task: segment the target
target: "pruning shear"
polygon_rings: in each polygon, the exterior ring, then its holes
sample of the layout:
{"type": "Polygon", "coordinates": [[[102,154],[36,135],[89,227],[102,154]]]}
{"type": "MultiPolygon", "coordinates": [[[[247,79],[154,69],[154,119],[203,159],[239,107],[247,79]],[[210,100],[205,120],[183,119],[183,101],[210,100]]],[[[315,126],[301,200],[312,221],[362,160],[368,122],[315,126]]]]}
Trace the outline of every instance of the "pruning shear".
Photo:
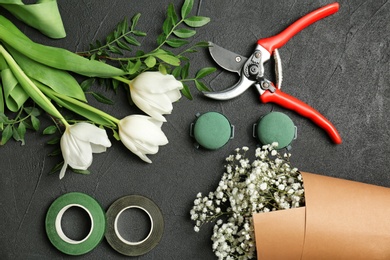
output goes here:
{"type": "Polygon", "coordinates": [[[253,53],[249,58],[239,55],[214,44],[210,42],[209,50],[212,57],[219,66],[229,71],[238,73],[241,79],[233,86],[225,90],[214,92],[203,92],[204,95],[210,98],[220,100],[226,100],[234,98],[241,94],[254,84],[260,95],[260,99],[262,103],[274,103],[291,110],[311,120],[326,131],[334,143],[339,144],[342,142],[340,135],[332,123],[319,112],[307,104],[281,91],[281,64],[279,55],[277,49],[283,46],[294,36],[303,29],[319,20],[337,12],[339,8],[339,3],[332,3],[313,11],[297,20],[280,33],[271,37],[259,39],[256,47],[253,53]],[[275,60],[277,82],[276,85],[272,82],[264,77],[264,65],[272,56],[274,56],[275,60]]]}

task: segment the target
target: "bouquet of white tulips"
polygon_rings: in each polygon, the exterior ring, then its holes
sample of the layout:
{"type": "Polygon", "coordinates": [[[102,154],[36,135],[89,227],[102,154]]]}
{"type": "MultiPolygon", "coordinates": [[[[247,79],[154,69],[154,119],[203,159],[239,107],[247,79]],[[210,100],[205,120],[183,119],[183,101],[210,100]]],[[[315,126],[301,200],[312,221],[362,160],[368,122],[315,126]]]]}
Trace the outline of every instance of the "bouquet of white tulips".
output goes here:
{"type": "MultiPolygon", "coordinates": [[[[189,60],[184,54],[194,52],[199,47],[208,46],[204,43],[199,43],[176,55],[169,51],[164,50],[163,46],[180,47],[190,43],[185,40],[197,32],[191,28],[201,27],[209,22],[210,18],[190,15],[193,5],[193,0],[185,0],[181,10],[181,20],[176,13],[173,4],[169,5],[162,33],[157,40],[158,47],[151,52],[140,55],[138,50],[136,57],[123,57],[118,59],[117,55],[124,55],[131,50],[130,46],[140,46],[136,38],[147,35],[136,29],[140,14],[135,15],[129,24],[126,19],[118,24],[117,28],[106,39],[105,44],[98,42],[88,51],[76,54],[64,49],[41,45],[32,41],[4,17],[0,16],[0,64],[2,87],[0,91],[0,118],[1,146],[12,138],[23,143],[26,129],[39,130],[40,124],[38,117],[42,110],[52,117],[54,124],[44,129],[43,134],[61,133],[60,146],[64,162],[55,167],[60,171],[60,178],[63,178],[69,165],[75,172],[86,173],[92,162],[92,154],[104,152],[112,145],[105,129],[111,130],[115,139],[120,140],[132,152],[146,162],[152,163],[147,154],[156,154],[162,145],[166,145],[168,141],[161,129],[162,123],[166,121],[164,114],[171,114],[173,107],[172,103],[180,99],[182,93],[192,99],[188,86],[182,82],[193,81],[200,91],[208,88],[199,80],[214,71],[214,68],[204,68],[199,70],[193,79],[188,78],[189,60]],[[126,87],[134,104],[144,111],[146,115],[129,115],[121,120],[88,104],[83,90],[88,89],[95,78],[105,78],[115,89],[121,82],[126,87]],[[70,120],[61,114],[59,107],[65,108],[87,120],[70,120]],[[79,84],[69,72],[89,77],[85,82],[79,84]],[[7,110],[18,113],[15,118],[9,118],[7,110]],[[35,103],[33,107],[26,106],[30,99],[35,103]],[[115,66],[115,61],[120,61],[120,68],[115,66]],[[111,58],[109,54],[115,54],[117,58],[111,58]],[[111,65],[102,60],[111,60],[111,65]],[[190,28],[179,28],[184,25],[190,28]]],[[[107,99],[97,94],[93,96],[104,103],[107,99]]]]}

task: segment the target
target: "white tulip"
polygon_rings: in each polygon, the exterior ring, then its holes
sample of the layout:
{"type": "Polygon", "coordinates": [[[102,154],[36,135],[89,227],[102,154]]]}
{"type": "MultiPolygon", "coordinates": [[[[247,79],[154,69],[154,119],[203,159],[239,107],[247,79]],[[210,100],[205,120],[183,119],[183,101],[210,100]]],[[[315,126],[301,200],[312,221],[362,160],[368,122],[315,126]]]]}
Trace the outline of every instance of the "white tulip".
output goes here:
{"type": "Polygon", "coordinates": [[[67,126],[65,131],[61,138],[60,144],[62,153],[64,160],[64,164],[61,170],[60,175],[61,180],[64,176],[68,165],[74,169],[85,170],[91,165],[93,157],[92,158],[92,153],[101,153],[106,151],[106,148],[111,146],[111,143],[109,139],[105,130],[98,127],[88,123],[83,122],[68,126],[67,126]]]}
{"type": "Polygon", "coordinates": [[[147,114],[159,121],[166,121],[162,114],[170,114],[173,108],[172,103],[180,99],[182,95],[180,91],[183,87],[182,83],[175,79],[175,77],[169,74],[165,75],[157,71],[151,72],[143,72],[131,81],[129,84],[132,100],[137,106],[147,114]]]}
{"type": "Polygon", "coordinates": [[[155,154],[159,151],[159,146],[166,145],[168,141],[165,135],[161,129],[162,122],[155,119],[151,117],[142,115],[131,115],[126,117],[119,121],[118,126],[119,132],[119,136],[122,142],[127,148],[146,162],[151,163],[151,160],[145,154],[155,154]]]}

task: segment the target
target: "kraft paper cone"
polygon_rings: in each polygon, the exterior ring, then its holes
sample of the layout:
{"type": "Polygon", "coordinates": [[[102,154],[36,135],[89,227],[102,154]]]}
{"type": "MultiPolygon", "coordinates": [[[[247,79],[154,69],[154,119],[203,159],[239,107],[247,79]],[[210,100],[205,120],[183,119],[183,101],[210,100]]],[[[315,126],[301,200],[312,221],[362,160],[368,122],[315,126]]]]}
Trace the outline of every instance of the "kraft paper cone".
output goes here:
{"type": "Polygon", "coordinates": [[[266,213],[258,213],[253,215],[258,259],[281,259],[286,260],[303,259],[307,260],[328,259],[364,260],[371,259],[390,259],[390,189],[383,187],[302,172],[305,191],[306,207],[278,211],[266,213]]]}

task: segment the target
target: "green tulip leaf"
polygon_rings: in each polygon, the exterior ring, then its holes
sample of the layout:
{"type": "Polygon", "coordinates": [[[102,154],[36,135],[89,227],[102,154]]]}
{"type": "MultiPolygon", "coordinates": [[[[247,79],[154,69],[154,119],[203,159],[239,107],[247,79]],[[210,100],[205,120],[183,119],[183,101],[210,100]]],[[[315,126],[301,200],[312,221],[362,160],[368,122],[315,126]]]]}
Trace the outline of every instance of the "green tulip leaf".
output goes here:
{"type": "Polygon", "coordinates": [[[57,69],[71,71],[81,75],[92,77],[103,77],[101,78],[124,75],[124,71],[120,69],[99,61],[87,59],[67,50],[60,48],[42,45],[29,40],[25,35],[6,18],[0,15],[0,39],[7,44],[23,55],[35,61],[57,69]]]}
{"type": "Polygon", "coordinates": [[[6,9],[11,13],[17,18],[32,27],[37,29],[49,37],[54,38],[64,38],[66,34],[56,0],[39,0],[34,4],[25,4],[20,0],[0,0],[0,5],[6,9]]]}
{"type": "Polygon", "coordinates": [[[40,82],[48,86],[57,92],[68,96],[76,98],[83,101],[87,101],[86,100],[84,93],[81,87],[74,77],[69,74],[68,72],[56,69],[37,62],[21,54],[11,47],[6,45],[8,51],[9,51],[15,60],[27,76],[40,82]]]}
{"type": "Polygon", "coordinates": [[[19,83],[10,69],[5,69],[1,71],[1,77],[4,94],[5,103],[8,109],[13,112],[17,112],[23,105],[25,102],[29,97],[26,93],[23,88],[19,83]]]}

